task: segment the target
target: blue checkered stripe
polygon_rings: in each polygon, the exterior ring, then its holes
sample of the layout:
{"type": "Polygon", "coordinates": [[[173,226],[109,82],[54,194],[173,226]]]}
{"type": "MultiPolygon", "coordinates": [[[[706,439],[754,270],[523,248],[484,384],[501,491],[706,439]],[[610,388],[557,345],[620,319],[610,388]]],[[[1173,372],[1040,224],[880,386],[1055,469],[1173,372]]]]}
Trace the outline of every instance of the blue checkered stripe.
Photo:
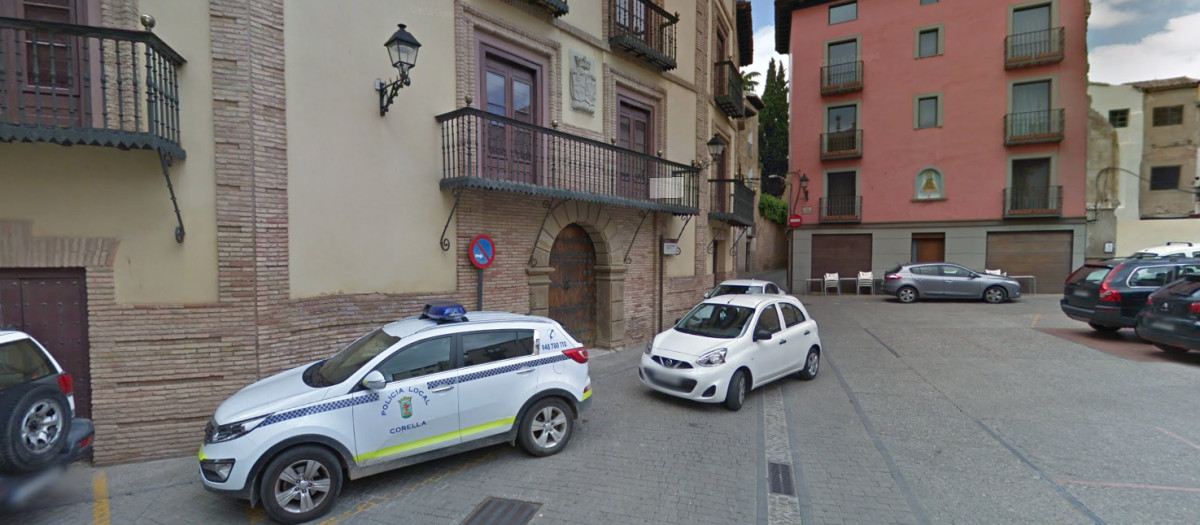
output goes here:
{"type": "Polygon", "coordinates": [[[465,383],[471,381],[517,371],[529,367],[536,367],[561,361],[571,359],[564,354],[559,354],[554,355],[527,362],[488,369],[459,376],[431,381],[427,383],[427,389],[431,390],[442,386],[465,383]]]}
{"type": "Polygon", "coordinates": [[[321,404],[286,412],[277,413],[270,416],[263,422],[261,426],[267,426],[272,424],[291,420],[297,418],[351,407],[367,403],[378,401],[380,398],[379,394],[374,392],[369,394],[364,395],[321,404]]]}

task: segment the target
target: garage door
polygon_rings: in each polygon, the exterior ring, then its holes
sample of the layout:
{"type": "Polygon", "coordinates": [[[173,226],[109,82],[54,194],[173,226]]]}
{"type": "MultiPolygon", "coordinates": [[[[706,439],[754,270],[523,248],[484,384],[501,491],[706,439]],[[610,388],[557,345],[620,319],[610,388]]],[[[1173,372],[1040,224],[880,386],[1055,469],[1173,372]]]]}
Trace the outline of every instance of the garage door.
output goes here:
{"type": "Polygon", "coordinates": [[[989,233],[987,239],[986,267],[990,269],[1001,269],[1009,275],[1031,275],[1036,278],[1040,289],[1044,292],[1048,290],[1057,290],[1056,285],[1063,282],[1071,270],[1073,232],[1068,231],[1046,232],[989,233]]]}
{"type": "MultiPolygon", "coordinates": [[[[857,277],[857,271],[871,271],[872,236],[868,234],[854,234],[842,235],[825,234],[812,236],[812,278],[821,278],[827,273],[838,273],[840,277],[857,277]]],[[[846,291],[852,290],[852,283],[846,282],[846,291]]]]}

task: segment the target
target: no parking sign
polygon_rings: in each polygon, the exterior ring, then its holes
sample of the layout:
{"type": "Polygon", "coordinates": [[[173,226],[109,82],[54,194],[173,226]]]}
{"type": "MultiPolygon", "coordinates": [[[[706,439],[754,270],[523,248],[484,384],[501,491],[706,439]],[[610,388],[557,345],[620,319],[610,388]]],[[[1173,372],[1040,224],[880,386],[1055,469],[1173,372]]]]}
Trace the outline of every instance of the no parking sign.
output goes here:
{"type": "Polygon", "coordinates": [[[468,256],[472,264],[479,269],[483,269],[492,265],[495,259],[495,245],[492,239],[486,234],[479,234],[470,241],[468,248],[468,256]]]}

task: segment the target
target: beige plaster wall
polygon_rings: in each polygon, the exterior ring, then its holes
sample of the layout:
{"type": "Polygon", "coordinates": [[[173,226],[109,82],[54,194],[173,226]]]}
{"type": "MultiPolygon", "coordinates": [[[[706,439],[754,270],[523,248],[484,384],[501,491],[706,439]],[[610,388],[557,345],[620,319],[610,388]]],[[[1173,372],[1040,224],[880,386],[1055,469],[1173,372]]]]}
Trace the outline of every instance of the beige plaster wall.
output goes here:
{"type": "Polygon", "coordinates": [[[700,218],[694,217],[684,228],[684,219],[677,217],[673,217],[668,221],[666,230],[662,235],[667,238],[674,238],[677,234],[681,251],[680,255],[664,257],[667,277],[689,277],[695,275],[696,237],[696,226],[700,218]],[[681,227],[683,233],[680,235],[681,227]]]}
{"type": "Polygon", "coordinates": [[[1192,88],[1145,93],[1145,115],[1144,113],[1146,135],[1142,169],[1143,178],[1139,205],[1142,217],[1176,217],[1189,215],[1195,212],[1194,184],[1197,173],[1197,148],[1200,137],[1197,114],[1197,90],[1192,88]],[[1180,166],[1179,186],[1173,189],[1149,190],[1152,168],[1160,166],[1180,166]],[[1153,108],[1175,105],[1183,105],[1183,124],[1164,126],[1153,126],[1153,108]]]}
{"type": "Polygon", "coordinates": [[[35,236],[115,238],[119,241],[113,270],[117,304],[203,303],[217,300],[215,193],[212,118],[211,49],[207,25],[192,22],[209,19],[207,3],[143,0],[139,11],[157,17],[156,33],[188,61],[179,71],[181,141],[188,159],[176,162],[170,170],[186,231],[185,243],[179,245],[174,239],[176,220],[156,152],[85,146],[64,147],[45,143],[0,144],[0,220],[30,221],[35,236]]]}
{"type": "MultiPolygon", "coordinates": [[[[342,3],[319,0],[289,0],[285,15],[288,146],[289,260],[292,298],[347,293],[416,293],[454,290],[456,247],[444,253],[438,243],[453,201],[448,192],[441,192],[440,127],[433,117],[455,109],[453,64],[454,58],[453,6],[450,2],[403,4],[381,0],[356,0],[356,9],[348,9],[342,3]],[[373,83],[377,78],[389,81],[396,77],[383,43],[403,22],[422,44],[410,86],[400,91],[387,115],[381,118],[373,83]],[[359,28],[353,31],[327,31],[332,20],[342,27],[359,28]]],[[[453,239],[456,224],[451,223],[448,234],[453,239]]]]}
{"type": "Polygon", "coordinates": [[[1162,245],[1172,241],[1181,241],[1200,242],[1200,219],[1194,218],[1184,219],[1162,219],[1158,220],[1124,221],[1117,222],[1117,255],[1128,255],[1144,248],[1162,245]]]}

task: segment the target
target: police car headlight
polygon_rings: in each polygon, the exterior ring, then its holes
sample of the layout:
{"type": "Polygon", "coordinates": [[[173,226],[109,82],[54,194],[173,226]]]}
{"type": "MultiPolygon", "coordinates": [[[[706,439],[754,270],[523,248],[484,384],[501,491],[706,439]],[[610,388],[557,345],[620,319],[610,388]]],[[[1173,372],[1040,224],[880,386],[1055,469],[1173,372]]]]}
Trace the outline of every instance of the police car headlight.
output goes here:
{"type": "Polygon", "coordinates": [[[245,435],[259,426],[271,415],[269,414],[237,422],[216,426],[210,438],[206,440],[206,443],[220,443],[229,441],[245,435]]]}
{"type": "Polygon", "coordinates": [[[701,366],[710,367],[721,365],[725,363],[725,359],[727,352],[727,348],[721,348],[707,353],[700,357],[695,363],[701,366]]]}

